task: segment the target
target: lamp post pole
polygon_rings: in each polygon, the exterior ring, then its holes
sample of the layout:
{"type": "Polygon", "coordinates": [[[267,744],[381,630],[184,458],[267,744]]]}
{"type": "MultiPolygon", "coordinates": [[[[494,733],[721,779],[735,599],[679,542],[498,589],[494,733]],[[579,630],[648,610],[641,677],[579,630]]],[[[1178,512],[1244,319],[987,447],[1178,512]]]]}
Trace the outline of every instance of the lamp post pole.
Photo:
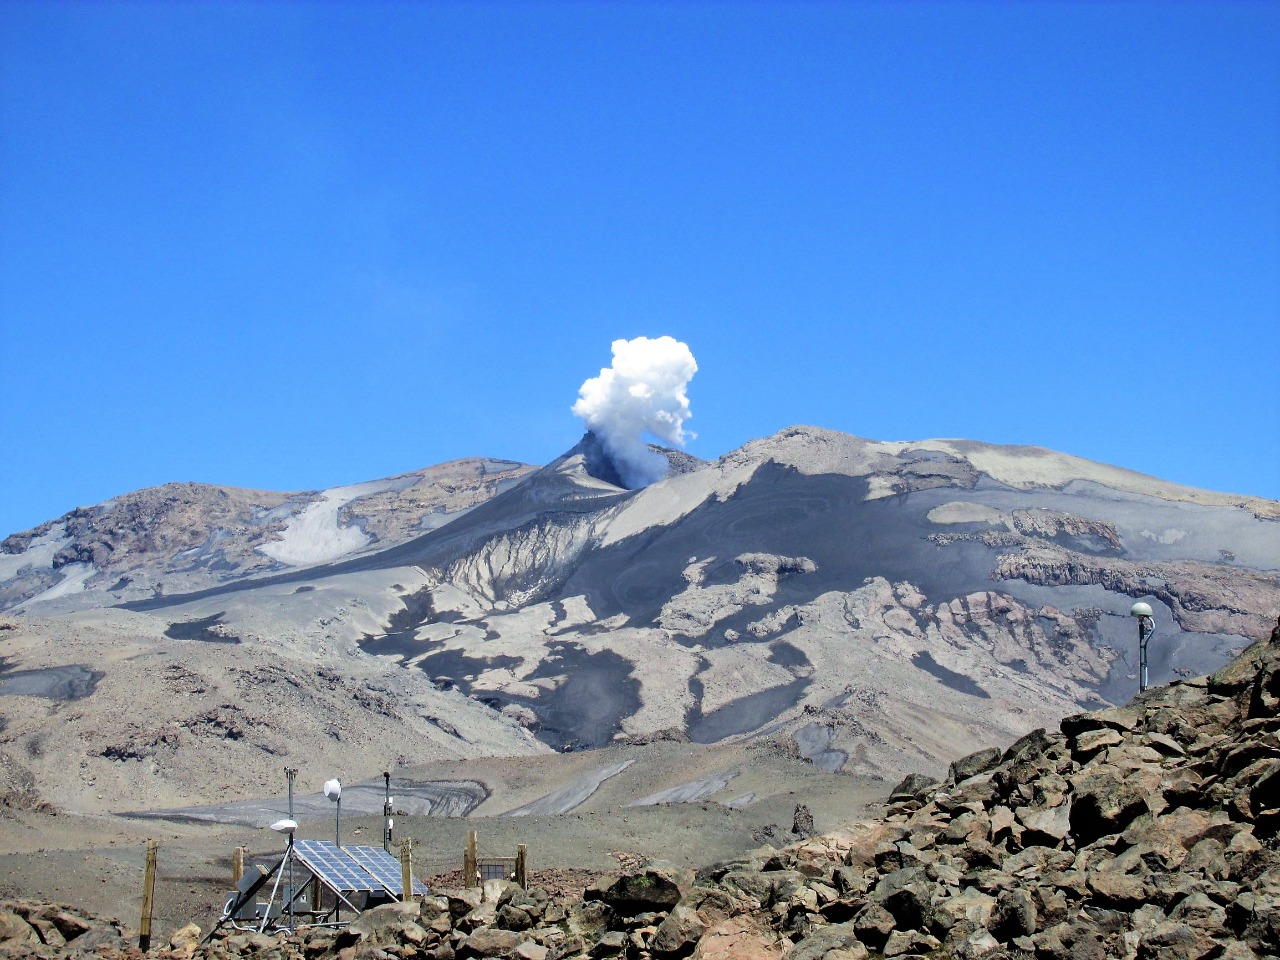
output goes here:
{"type": "Polygon", "coordinates": [[[389,771],[383,771],[384,783],[384,850],[390,851],[392,836],[392,802],[390,792],[390,775],[389,771]]]}
{"type": "MultiPolygon", "coordinates": [[[[289,832],[289,847],[286,853],[286,858],[288,865],[288,906],[289,924],[291,931],[294,926],[294,905],[295,895],[293,865],[293,856],[294,832],[289,832]]],[[[295,822],[294,817],[294,781],[298,772],[297,768],[285,767],[288,787],[288,819],[295,822]]]]}
{"type": "Polygon", "coordinates": [[[290,831],[288,835],[288,848],[286,852],[286,859],[288,863],[288,908],[289,928],[291,932],[295,926],[294,907],[295,893],[293,867],[294,845],[294,832],[290,831]]]}
{"type": "Polygon", "coordinates": [[[1154,632],[1154,623],[1153,610],[1148,603],[1140,601],[1131,606],[1130,615],[1138,621],[1139,659],[1139,693],[1145,692],[1148,685],[1148,644],[1154,632]]]}
{"type": "MultiPolygon", "coordinates": [[[[335,777],[324,784],[323,792],[325,796],[335,803],[335,851],[340,851],[341,845],[340,824],[341,782],[335,777]]],[[[340,894],[335,902],[335,920],[340,922],[341,916],[340,904],[341,899],[340,894]]]]}
{"type": "Polygon", "coordinates": [[[1139,622],[1140,670],[1140,692],[1146,691],[1148,684],[1148,643],[1154,631],[1154,623],[1152,617],[1140,617],[1139,622]]]}

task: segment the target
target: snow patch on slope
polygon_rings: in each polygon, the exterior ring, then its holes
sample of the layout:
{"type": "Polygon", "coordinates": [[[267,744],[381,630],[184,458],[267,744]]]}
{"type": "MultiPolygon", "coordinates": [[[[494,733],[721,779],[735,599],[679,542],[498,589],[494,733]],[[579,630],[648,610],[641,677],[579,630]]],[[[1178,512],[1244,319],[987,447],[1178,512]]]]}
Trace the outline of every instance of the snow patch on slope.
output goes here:
{"type": "Polygon", "coordinates": [[[261,553],[278,562],[290,566],[297,566],[328,562],[356,551],[372,543],[373,539],[357,526],[342,526],[338,517],[341,508],[352,501],[393,489],[397,480],[380,480],[326,490],[313,502],[292,518],[281,534],[281,538],[258,548],[261,553]]]}
{"type": "Polygon", "coordinates": [[[70,540],[60,526],[31,541],[26,550],[17,554],[0,554],[0,581],[10,579],[25,569],[44,570],[51,569],[55,554],[70,540]]]}
{"type": "Polygon", "coordinates": [[[612,763],[577,778],[564,788],[508,812],[505,816],[518,817],[533,815],[554,815],[566,813],[580,805],[592,796],[604,782],[628,768],[636,760],[632,758],[612,763]]]}
{"type": "Polygon", "coordinates": [[[15,606],[14,610],[22,609],[30,605],[55,599],[84,591],[86,582],[96,571],[95,567],[89,563],[76,563],[69,564],[62,568],[63,579],[45,591],[15,606]]]}
{"type": "Polygon", "coordinates": [[[731,770],[718,773],[654,793],[626,805],[630,807],[648,806],[666,803],[698,803],[708,799],[725,788],[729,782],[739,776],[740,770],[731,770]]]}

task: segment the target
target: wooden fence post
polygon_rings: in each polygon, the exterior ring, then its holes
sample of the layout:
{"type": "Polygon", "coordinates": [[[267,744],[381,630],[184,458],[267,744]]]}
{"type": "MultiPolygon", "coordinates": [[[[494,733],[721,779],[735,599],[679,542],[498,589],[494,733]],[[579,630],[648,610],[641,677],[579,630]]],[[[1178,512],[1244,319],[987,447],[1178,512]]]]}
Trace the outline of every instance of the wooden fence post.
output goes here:
{"type": "Polygon", "coordinates": [[[527,881],[527,848],[525,844],[519,844],[517,847],[517,853],[515,865],[515,882],[522,889],[527,890],[528,886],[527,881]]]}
{"type": "Polygon", "coordinates": [[[232,871],[232,887],[237,888],[244,874],[244,866],[245,848],[241,846],[237,846],[233,852],[232,871]]]}
{"type": "Polygon", "coordinates": [[[412,840],[405,838],[400,845],[400,856],[402,871],[402,902],[410,902],[413,897],[412,854],[411,850],[412,840]]]}
{"type": "Polygon", "coordinates": [[[464,877],[464,887],[473,889],[477,884],[478,862],[477,839],[477,831],[469,830],[467,836],[467,842],[464,857],[463,871],[464,877]]]}
{"type": "Polygon", "coordinates": [[[158,842],[154,840],[148,840],[147,845],[139,939],[139,948],[144,952],[149,951],[151,940],[151,932],[154,901],[154,886],[156,867],[158,842]]]}

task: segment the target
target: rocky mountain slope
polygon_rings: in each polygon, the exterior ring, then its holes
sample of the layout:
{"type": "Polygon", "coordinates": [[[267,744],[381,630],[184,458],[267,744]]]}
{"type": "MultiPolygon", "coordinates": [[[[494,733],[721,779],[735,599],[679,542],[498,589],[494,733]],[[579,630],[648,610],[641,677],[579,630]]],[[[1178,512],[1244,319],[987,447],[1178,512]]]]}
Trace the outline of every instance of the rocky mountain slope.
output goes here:
{"type": "Polygon", "coordinates": [[[185,593],[256,575],[319,563],[401,542],[441,525],[513,484],[535,468],[508,461],[475,458],[451,462],[400,476],[321,491],[287,494],[194,483],[171,483],[126,494],[95,507],[81,507],[30,530],[9,535],[0,542],[0,611],[72,597],[71,606],[102,606],[170,593],[185,593]]]}
{"type": "MultiPolygon", "coordinates": [[[[1280,626],[1216,674],[1153,688],[1127,706],[1067,717],[1055,733],[1035,729],[1006,748],[983,750],[953,762],[942,783],[912,775],[894,790],[882,817],[778,850],[766,847],[745,858],[690,871],[657,864],[598,880],[579,901],[499,882],[480,890],[437,890],[415,901],[376,908],[342,931],[315,929],[277,936],[225,932],[205,946],[197,946],[198,931],[183,930],[160,955],[173,960],[200,958],[514,958],[544,960],[621,957],[637,960],[855,960],[872,956],[1060,960],[1185,958],[1189,960],[1248,960],[1280,953],[1280,658],[1280,626]]],[[[0,905],[0,944],[48,958],[77,952],[64,927],[86,936],[96,927],[63,911],[31,903],[0,905]]],[[[88,944],[100,954],[124,948],[118,932],[100,925],[88,944]]]]}
{"type": "Polygon", "coordinates": [[[504,462],[471,461],[292,502],[284,530],[270,528],[286,501],[201,497],[196,532],[169,527],[189,509],[124,511],[125,497],[88,513],[91,530],[67,518],[7,541],[5,586],[16,599],[0,682],[1,749],[47,794],[72,755],[84,771],[76,802],[91,803],[103,778],[118,788],[116,810],[196,803],[197,769],[212,764],[223,798],[256,798],[284,755],[365,778],[390,764],[667,741],[700,744],[764,741],[828,771],[897,778],[908,772],[943,772],[946,758],[975,745],[997,745],[1084,708],[1128,701],[1136,688],[1133,601],[1143,599],[1157,610],[1152,682],[1211,671],[1265,632],[1280,603],[1280,503],[1195,490],[1044,450],[949,440],[883,444],[805,426],[753,442],[713,463],[679,459],[664,481],[627,491],[593,436],[534,473],[504,462]],[[18,674],[53,670],[75,698],[41,704],[9,693],[18,674]],[[244,736],[230,737],[203,722],[210,713],[237,717],[244,736]],[[46,709],[81,718],[65,735],[48,731],[46,709]],[[154,770],[156,787],[141,790],[129,764],[154,770]],[[182,763],[169,763],[174,731],[183,738],[182,763]],[[45,575],[63,578],[37,595],[31,583],[45,575]],[[392,507],[421,486],[418,506],[392,507]],[[342,680],[327,693],[322,668],[342,680]]]}

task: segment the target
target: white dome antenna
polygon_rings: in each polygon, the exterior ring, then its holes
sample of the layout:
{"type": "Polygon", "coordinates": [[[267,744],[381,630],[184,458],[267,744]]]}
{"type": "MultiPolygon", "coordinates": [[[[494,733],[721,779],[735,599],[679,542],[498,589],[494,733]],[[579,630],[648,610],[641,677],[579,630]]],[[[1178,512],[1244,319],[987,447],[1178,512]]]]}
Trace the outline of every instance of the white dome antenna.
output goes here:
{"type": "Polygon", "coordinates": [[[341,806],[340,802],[342,789],[341,783],[336,777],[325,782],[323,792],[328,799],[336,804],[335,821],[335,847],[341,848],[340,833],[340,812],[341,806]]]}

